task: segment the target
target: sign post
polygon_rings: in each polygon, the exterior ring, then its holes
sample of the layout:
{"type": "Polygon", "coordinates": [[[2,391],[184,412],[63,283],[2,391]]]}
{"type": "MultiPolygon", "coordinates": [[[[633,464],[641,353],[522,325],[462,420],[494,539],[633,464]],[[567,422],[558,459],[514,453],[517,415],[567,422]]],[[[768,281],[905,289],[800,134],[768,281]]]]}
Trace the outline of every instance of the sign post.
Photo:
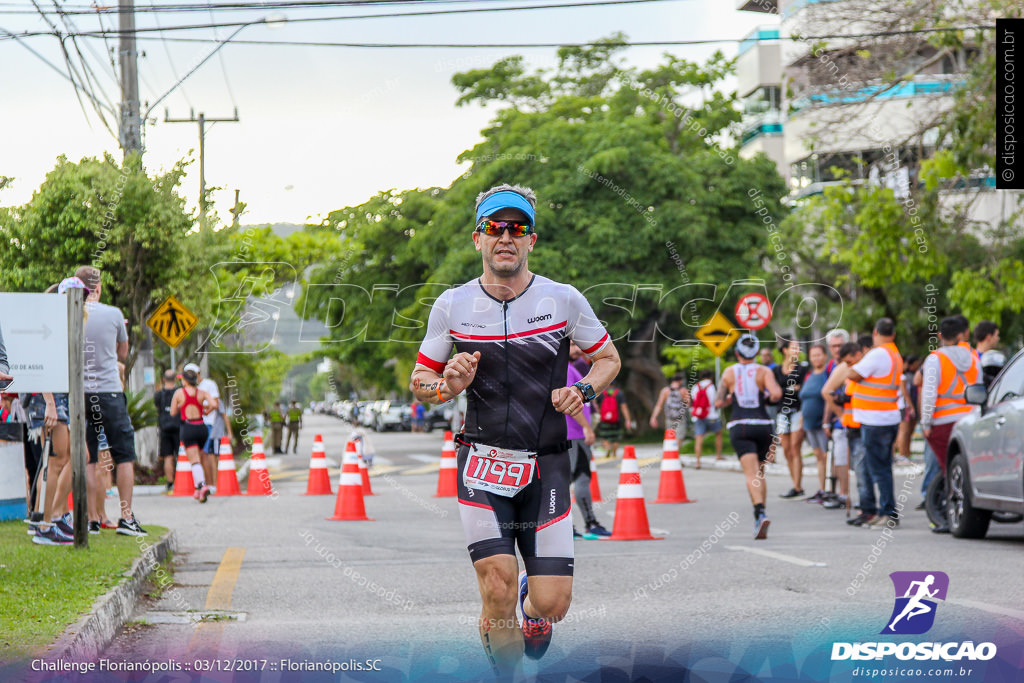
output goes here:
{"type": "Polygon", "coordinates": [[[153,333],[170,347],[170,364],[172,369],[176,369],[176,347],[192,332],[199,318],[172,295],[167,298],[149,317],[146,322],[147,325],[153,333]]]}
{"type": "Polygon", "coordinates": [[[72,478],[74,547],[80,549],[87,549],[89,544],[86,473],[87,462],[86,445],[83,438],[86,430],[84,384],[84,318],[85,304],[84,289],[72,288],[66,291],[68,381],[69,407],[70,452],[72,478]]]}

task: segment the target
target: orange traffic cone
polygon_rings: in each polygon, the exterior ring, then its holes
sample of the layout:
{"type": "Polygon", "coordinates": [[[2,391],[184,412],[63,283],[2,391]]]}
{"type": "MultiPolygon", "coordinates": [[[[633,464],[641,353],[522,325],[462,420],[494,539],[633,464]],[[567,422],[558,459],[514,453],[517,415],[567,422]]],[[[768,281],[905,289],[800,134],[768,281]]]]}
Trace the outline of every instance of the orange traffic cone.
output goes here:
{"type": "Polygon", "coordinates": [[[595,460],[593,456],[593,452],[591,449],[590,468],[591,473],[590,478],[590,487],[591,497],[593,502],[603,502],[603,501],[598,480],[598,474],[595,460]]]}
{"type": "Polygon", "coordinates": [[[334,515],[325,519],[333,521],[375,521],[367,517],[364,504],[362,479],[359,470],[359,459],[354,442],[350,440],[347,443],[342,465],[334,515]]]}
{"type": "Polygon", "coordinates": [[[663,451],[663,459],[661,465],[658,496],[654,503],[660,504],[665,503],[686,503],[697,502],[687,498],[675,431],[668,428],[665,432],[663,451]]]}
{"type": "Polygon", "coordinates": [[[273,491],[272,484],[267,470],[264,449],[261,436],[255,436],[253,444],[248,477],[248,485],[246,495],[272,495],[273,491]]]}
{"type": "Polygon", "coordinates": [[[628,444],[624,450],[617,496],[615,516],[612,535],[603,540],[662,540],[651,535],[644,501],[640,475],[634,447],[628,444]]]}
{"type": "Polygon", "coordinates": [[[444,442],[442,450],[437,491],[434,497],[457,497],[457,460],[452,431],[445,431],[444,442]]]}
{"type": "Polygon", "coordinates": [[[194,481],[190,464],[187,457],[186,450],[183,443],[180,442],[175,475],[174,488],[171,495],[175,497],[193,497],[195,489],[194,481]]]}
{"type": "Polygon", "coordinates": [[[332,491],[327,470],[328,466],[325,454],[322,435],[316,433],[313,446],[306,491],[304,495],[332,495],[332,491]]]}
{"type": "Polygon", "coordinates": [[[358,465],[361,477],[362,492],[364,496],[371,496],[375,495],[372,490],[370,479],[368,473],[368,468],[366,465],[361,452],[357,452],[358,458],[358,465]]]}
{"type": "Polygon", "coordinates": [[[218,463],[218,474],[216,496],[226,496],[241,495],[230,442],[230,438],[225,436],[221,438],[218,463]]]}

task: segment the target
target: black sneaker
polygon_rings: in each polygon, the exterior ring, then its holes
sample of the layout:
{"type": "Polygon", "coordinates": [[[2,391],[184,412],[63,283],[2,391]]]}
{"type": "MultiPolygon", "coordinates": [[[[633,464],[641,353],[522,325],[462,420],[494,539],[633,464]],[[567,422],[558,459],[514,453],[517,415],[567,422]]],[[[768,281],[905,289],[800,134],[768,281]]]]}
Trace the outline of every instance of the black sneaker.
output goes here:
{"type": "Polygon", "coordinates": [[[582,538],[583,536],[574,526],[573,529],[573,538],[582,538]]]}
{"type": "Polygon", "coordinates": [[[135,518],[129,521],[122,518],[118,522],[116,533],[122,535],[137,536],[146,536],[148,533],[140,526],[135,518]]]}
{"type": "Polygon", "coordinates": [[[862,526],[874,520],[876,516],[875,514],[867,513],[862,513],[854,518],[847,520],[847,524],[854,526],[862,526]]]}
{"type": "Polygon", "coordinates": [[[944,523],[940,525],[932,525],[931,528],[932,533],[941,534],[950,534],[950,529],[949,525],[944,523]]]}
{"type": "Polygon", "coordinates": [[[926,501],[922,500],[919,504],[915,506],[914,510],[917,511],[922,511],[926,510],[926,501]]]}
{"type": "Polygon", "coordinates": [[[805,502],[810,503],[816,503],[820,504],[824,502],[827,498],[828,494],[823,490],[819,490],[813,495],[807,498],[805,502]]]}
{"type": "Polygon", "coordinates": [[[33,539],[33,543],[43,545],[70,545],[74,541],[65,537],[57,532],[56,527],[52,525],[44,531],[37,526],[33,539]]]}
{"type": "Polygon", "coordinates": [[[100,534],[101,528],[101,523],[97,520],[91,520],[88,525],[89,534],[100,534]]]}
{"type": "Polygon", "coordinates": [[[847,499],[840,495],[823,502],[822,507],[826,509],[836,509],[845,508],[847,505],[847,499]]]}
{"type": "Polygon", "coordinates": [[[800,497],[805,495],[805,492],[802,490],[798,490],[794,488],[791,488],[790,491],[784,494],[780,494],[779,498],[790,499],[800,497]]]}

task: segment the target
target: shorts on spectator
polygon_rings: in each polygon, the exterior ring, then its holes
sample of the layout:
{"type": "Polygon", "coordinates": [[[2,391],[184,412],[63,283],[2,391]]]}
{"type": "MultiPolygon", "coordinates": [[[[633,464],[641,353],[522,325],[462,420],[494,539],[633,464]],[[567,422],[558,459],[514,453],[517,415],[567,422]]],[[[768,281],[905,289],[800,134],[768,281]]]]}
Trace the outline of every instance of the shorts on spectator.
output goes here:
{"type": "Polygon", "coordinates": [[[126,398],[123,392],[105,392],[103,393],[86,393],[86,443],[88,450],[90,463],[97,463],[99,450],[102,446],[101,441],[105,441],[110,450],[112,459],[115,464],[134,462],[136,458],[133,429],[128,415],[126,398]]]}
{"type": "Polygon", "coordinates": [[[805,430],[805,443],[809,445],[812,449],[819,449],[823,451],[827,451],[828,438],[824,430],[819,428],[817,429],[805,430]]]}
{"type": "Polygon", "coordinates": [[[721,419],[697,418],[694,421],[694,433],[699,436],[708,433],[718,434],[722,429],[721,419]]]}
{"type": "Polygon", "coordinates": [[[776,433],[780,435],[793,433],[802,430],[802,416],[799,412],[793,413],[784,413],[780,411],[777,416],[775,421],[776,433]]]}

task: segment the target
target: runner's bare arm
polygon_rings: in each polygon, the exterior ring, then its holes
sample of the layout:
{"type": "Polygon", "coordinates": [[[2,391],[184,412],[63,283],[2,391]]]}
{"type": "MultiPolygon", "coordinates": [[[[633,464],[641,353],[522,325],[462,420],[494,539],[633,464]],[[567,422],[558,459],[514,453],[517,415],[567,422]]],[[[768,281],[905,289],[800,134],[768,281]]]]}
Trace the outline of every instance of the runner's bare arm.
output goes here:
{"type": "Polygon", "coordinates": [[[417,362],[411,377],[410,388],[417,399],[424,402],[435,404],[439,404],[449,400],[466,389],[474,381],[480,354],[476,352],[473,354],[459,353],[454,356],[446,363],[443,373],[439,373],[417,362]]]}
{"type": "Polygon", "coordinates": [[[727,368],[723,374],[716,392],[715,407],[720,409],[730,404],[732,400],[732,393],[733,377],[731,368],[727,368]]]}
{"type": "MultiPolygon", "coordinates": [[[[589,383],[593,388],[595,394],[600,394],[614,379],[618,373],[621,366],[621,362],[617,351],[612,343],[608,342],[602,349],[591,356],[592,362],[589,373],[580,381],[585,384],[589,383]]],[[[574,387],[561,387],[552,391],[551,400],[556,410],[570,416],[574,415],[582,409],[583,402],[582,395],[579,389],[574,387]]],[[[629,414],[624,412],[625,417],[629,420],[629,414]]]]}
{"type": "Polygon", "coordinates": [[[779,401],[782,396],[782,389],[776,380],[773,372],[762,366],[763,372],[758,372],[763,379],[763,389],[767,391],[769,400],[773,402],[779,401]]]}
{"type": "Polygon", "coordinates": [[[657,419],[662,409],[663,405],[666,400],[669,390],[668,388],[663,388],[660,393],[656,404],[652,412],[649,422],[652,428],[657,428],[657,419]]]}

